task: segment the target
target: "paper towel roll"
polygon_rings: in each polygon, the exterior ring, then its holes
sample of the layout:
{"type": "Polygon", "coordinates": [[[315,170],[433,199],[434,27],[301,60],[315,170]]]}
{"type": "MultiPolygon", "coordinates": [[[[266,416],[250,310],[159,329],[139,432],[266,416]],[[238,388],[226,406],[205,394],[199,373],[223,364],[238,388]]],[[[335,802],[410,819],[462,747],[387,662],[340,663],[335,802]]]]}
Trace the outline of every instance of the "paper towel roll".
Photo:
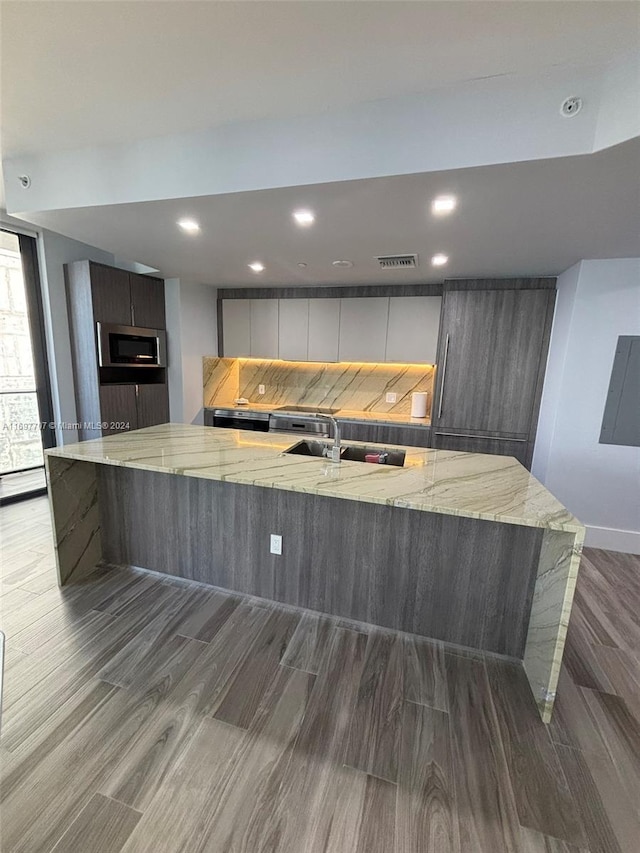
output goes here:
{"type": "Polygon", "coordinates": [[[427,406],[428,392],[412,392],[411,411],[411,417],[416,418],[425,418],[427,414],[427,406]]]}

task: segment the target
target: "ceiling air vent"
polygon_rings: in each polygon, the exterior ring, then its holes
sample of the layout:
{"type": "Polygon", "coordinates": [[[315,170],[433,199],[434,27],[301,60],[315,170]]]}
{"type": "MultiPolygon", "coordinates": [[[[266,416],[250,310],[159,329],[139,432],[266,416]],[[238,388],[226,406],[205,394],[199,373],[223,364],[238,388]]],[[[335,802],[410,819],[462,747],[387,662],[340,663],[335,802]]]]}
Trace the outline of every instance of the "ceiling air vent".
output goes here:
{"type": "Polygon", "coordinates": [[[378,256],[377,258],[380,268],[385,269],[395,269],[399,268],[414,269],[418,266],[418,254],[405,254],[403,255],[394,255],[378,256]]]}

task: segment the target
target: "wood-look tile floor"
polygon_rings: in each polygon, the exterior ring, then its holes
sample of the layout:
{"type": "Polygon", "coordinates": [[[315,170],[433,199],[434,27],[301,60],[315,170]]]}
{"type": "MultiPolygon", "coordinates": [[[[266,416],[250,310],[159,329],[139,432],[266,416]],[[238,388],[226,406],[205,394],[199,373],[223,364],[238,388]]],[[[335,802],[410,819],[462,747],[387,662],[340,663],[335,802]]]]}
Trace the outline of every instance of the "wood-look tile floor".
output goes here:
{"type": "Polygon", "coordinates": [[[1,846],[3,853],[428,853],[511,853],[619,853],[640,851],[640,558],[589,549],[582,564],[555,717],[550,727],[541,724],[521,668],[477,655],[450,652],[440,645],[317,616],[141,572],[114,570],[59,590],[56,586],[47,502],[42,498],[1,509],[2,565],[0,608],[8,640],[2,733],[1,846]]]}

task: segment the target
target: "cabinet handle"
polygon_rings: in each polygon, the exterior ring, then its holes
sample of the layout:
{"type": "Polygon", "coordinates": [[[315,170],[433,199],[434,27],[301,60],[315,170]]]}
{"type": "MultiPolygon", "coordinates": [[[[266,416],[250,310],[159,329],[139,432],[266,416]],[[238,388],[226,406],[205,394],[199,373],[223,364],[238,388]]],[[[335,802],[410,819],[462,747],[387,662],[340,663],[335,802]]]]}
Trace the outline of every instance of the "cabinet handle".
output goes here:
{"type": "Polygon", "coordinates": [[[494,436],[487,436],[478,434],[464,433],[436,432],[435,435],[438,436],[460,438],[468,438],[481,439],[491,441],[498,441],[519,442],[524,443],[529,440],[525,438],[509,438],[494,436]]]}
{"type": "Polygon", "coordinates": [[[438,419],[442,416],[443,404],[443,398],[445,383],[445,379],[448,355],[449,347],[449,333],[446,336],[441,378],[439,402],[438,413],[438,419]]]}
{"type": "Polygon", "coordinates": [[[133,304],[131,304],[131,318],[132,326],[135,326],[135,308],[133,304]]]}
{"type": "Polygon", "coordinates": [[[139,394],[139,386],[137,383],[135,386],[135,394],[137,398],[139,394]]]}

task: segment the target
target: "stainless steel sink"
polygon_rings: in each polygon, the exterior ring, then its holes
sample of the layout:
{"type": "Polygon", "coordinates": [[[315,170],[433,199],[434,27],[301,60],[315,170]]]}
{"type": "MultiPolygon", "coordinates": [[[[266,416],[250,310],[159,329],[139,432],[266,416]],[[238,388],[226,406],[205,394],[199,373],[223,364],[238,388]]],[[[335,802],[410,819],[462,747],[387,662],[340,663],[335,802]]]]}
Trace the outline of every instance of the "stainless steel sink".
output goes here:
{"type": "MultiPolygon", "coordinates": [[[[405,459],[406,451],[396,448],[386,448],[351,445],[341,445],[341,460],[352,461],[374,464],[382,464],[403,467],[405,459]],[[375,458],[365,459],[366,455],[375,458]]],[[[332,448],[332,442],[302,440],[286,450],[287,454],[307,456],[321,458],[326,457],[328,449],[332,448]]]]}
{"type": "Polygon", "coordinates": [[[369,462],[372,464],[382,464],[403,467],[405,461],[406,451],[396,448],[386,448],[363,446],[344,445],[341,454],[341,459],[346,461],[369,462]],[[378,458],[365,459],[366,456],[378,458]]]}
{"type": "Polygon", "coordinates": [[[326,457],[327,450],[331,447],[331,443],[322,442],[318,441],[302,440],[286,450],[285,453],[289,454],[306,456],[321,457],[326,457]]]}

